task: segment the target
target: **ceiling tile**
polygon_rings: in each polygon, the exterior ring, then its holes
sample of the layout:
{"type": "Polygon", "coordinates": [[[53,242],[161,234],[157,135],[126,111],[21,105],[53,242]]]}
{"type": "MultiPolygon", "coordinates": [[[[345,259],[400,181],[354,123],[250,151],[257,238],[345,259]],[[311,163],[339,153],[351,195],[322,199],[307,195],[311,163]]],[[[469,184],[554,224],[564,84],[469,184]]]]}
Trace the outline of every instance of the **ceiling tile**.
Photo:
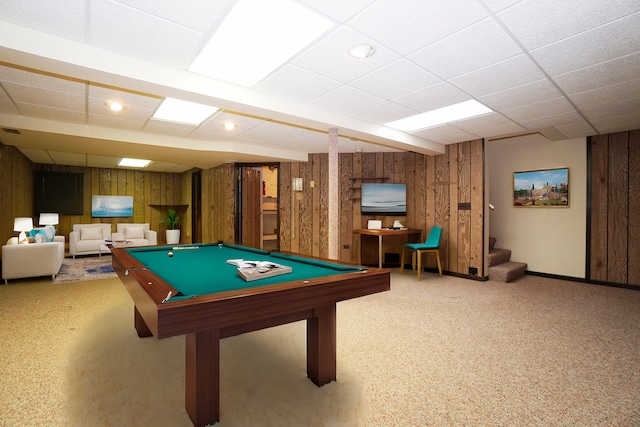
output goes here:
{"type": "Polygon", "coordinates": [[[75,111],[50,107],[46,106],[23,103],[17,103],[17,105],[23,115],[49,120],[65,122],[78,123],[86,124],[87,120],[85,111],[75,111]]]}
{"type": "Polygon", "coordinates": [[[57,76],[23,70],[5,66],[0,66],[0,80],[53,91],[70,93],[77,95],[84,96],[86,92],[86,83],[71,79],[65,78],[61,78],[57,76]]]}
{"type": "Polygon", "coordinates": [[[466,141],[478,139],[478,136],[457,128],[453,125],[445,125],[423,130],[411,133],[413,134],[426,139],[444,144],[450,144],[462,141],[466,141]]]}
{"type": "Polygon", "coordinates": [[[593,128],[593,127],[583,120],[573,123],[557,125],[556,124],[555,128],[564,135],[568,138],[584,137],[584,135],[595,135],[597,132],[593,128]]]}
{"type": "Polygon", "coordinates": [[[65,165],[80,166],[84,167],[87,166],[87,155],[83,153],[77,153],[61,152],[48,150],[48,153],[53,160],[54,164],[65,165]]]}
{"type": "Polygon", "coordinates": [[[139,121],[135,121],[123,119],[115,116],[109,116],[101,114],[88,114],[88,120],[89,124],[93,126],[105,127],[114,128],[125,130],[136,131],[142,131],[144,123],[139,121]]]}
{"type": "Polygon", "coordinates": [[[400,58],[398,54],[362,35],[348,28],[339,28],[328,35],[292,61],[293,64],[331,79],[344,83],[350,82],[362,75],[394,61],[400,58]],[[375,54],[365,59],[352,58],[348,53],[349,48],[360,44],[370,44],[377,48],[375,54]]]}
{"type": "Polygon", "coordinates": [[[539,80],[539,81],[488,95],[479,98],[479,101],[490,108],[500,111],[537,103],[541,102],[548,99],[560,98],[562,95],[554,85],[547,80],[539,80]]]}
{"type": "Polygon", "coordinates": [[[582,69],[556,76],[553,79],[565,93],[570,94],[579,93],[596,88],[601,87],[608,86],[622,82],[637,79],[640,74],[640,53],[634,54],[582,69]]]}
{"type": "Polygon", "coordinates": [[[257,85],[255,89],[284,98],[295,100],[301,102],[308,102],[335,89],[341,85],[337,80],[330,79],[302,68],[292,65],[287,65],[282,68],[257,85]]]}
{"type": "Polygon", "coordinates": [[[377,104],[383,102],[383,99],[367,93],[347,86],[343,86],[315,100],[309,104],[339,113],[350,114],[367,108],[377,104]]]}
{"type": "Polygon", "coordinates": [[[453,78],[504,60],[522,53],[522,51],[514,41],[491,19],[486,19],[408,56],[408,58],[443,79],[453,78]]]}
{"type": "Polygon", "coordinates": [[[637,124],[640,120],[640,110],[622,115],[598,119],[593,121],[593,124],[598,132],[598,133],[603,134],[625,131],[633,129],[637,129],[637,124]]]}
{"type": "Polygon", "coordinates": [[[502,112],[505,116],[517,122],[524,122],[534,119],[541,118],[574,111],[574,109],[566,99],[562,98],[553,99],[537,103],[504,110],[502,112]]]}
{"type": "Polygon", "coordinates": [[[3,20],[75,41],[85,41],[85,14],[86,0],[66,0],[62,2],[53,2],[37,0],[22,0],[16,1],[6,0],[0,2],[0,15],[3,20]]]}
{"type": "Polygon", "coordinates": [[[322,13],[340,22],[344,22],[366,7],[375,2],[375,0],[350,0],[346,2],[343,0],[301,0],[301,2],[322,13]]]}
{"type": "Polygon", "coordinates": [[[448,83],[442,82],[426,88],[418,90],[404,96],[394,98],[393,101],[400,105],[417,112],[424,112],[469,100],[469,96],[459,89],[448,83]]]}
{"type": "Polygon", "coordinates": [[[400,3],[395,0],[380,0],[348,22],[349,26],[395,51],[405,55],[415,51],[427,45],[435,42],[479,21],[487,16],[487,11],[475,0],[423,1],[407,1],[400,3]],[[457,13],[450,13],[453,9],[457,13]]]}
{"type": "Polygon", "coordinates": [[[133,8],[178,24],[202,33],[208,32],[211,28],[213,23],[220,19],[222,13],[227,11],[235,2],[230,0],[189,0],[188,8],[184,3],[173,0],[118,0],[119,3],[125,4],[133,8]]]}
{"type": "Polygon", "coordinates": [[[74,111],[84,113],[85,111],[85,99],[83,95],[78,95],[70,93],[60,92],[18,84],[10,83],[2,84],[7,92],[14,101],[19,104],[27,104],[47,106],[49,107],[74,111]]]}
{"type": "Polygon", "coordinates": [[[516,87],[531,83],[543,79],[545,76],[529,58],[525,55],[519,55],[450,80],[452,84],[474,97],[481,97],[486,95],[503,91],[516,87]]]}
{"type": "Polygon", "coordinates": [[[115,2],[104,0],[94,0],[91,4],[90,39],[92,45],[101,48],[158,64],[170,66],[185,70],[194,57],[203,38],[203,34],[133,9],[115,2]]]}
{"type": "Polygon", "coordinates": [[[428,87],[440,82],[441,80],[425,70],[406,60],[400,59],[390,64],[380,68],[353,81],[349,85],[385,99],[389,99],[399,97],[415,91],[416,88],[428,87]]]}
{"type": "Polygon", "coordinates": [[[554,76],[608,61],[624,56],[640,52],[640,13],[633,15],[595,29],[532,51],[531,54],[550,76],[554,76]]]}
{"type": "Polygon", "coordinates": [[[353,113],[353,116],[372,123],[386,123],[416,114],[416,111],[409,109],[391,101],[386,101],[353,113]]]}
{"type": "Polygon", "coordinates": [[[603,105],[640,98],[640,78],[615,84],[608,86],[596,88],[583,92],[572,94],[570,98],[578,108],[589,108],[595,106],[603,105]]]}
{"type": "Polygon", "coordinates": [[[598,0],[565,1],[551,0],[527,0],[519,3],[499,13],[498,17],[527,49],[532,50],[587,31],[634,13],[640,10],[640,5],[637,1],[619,0],[602,1],[598,0]]]}

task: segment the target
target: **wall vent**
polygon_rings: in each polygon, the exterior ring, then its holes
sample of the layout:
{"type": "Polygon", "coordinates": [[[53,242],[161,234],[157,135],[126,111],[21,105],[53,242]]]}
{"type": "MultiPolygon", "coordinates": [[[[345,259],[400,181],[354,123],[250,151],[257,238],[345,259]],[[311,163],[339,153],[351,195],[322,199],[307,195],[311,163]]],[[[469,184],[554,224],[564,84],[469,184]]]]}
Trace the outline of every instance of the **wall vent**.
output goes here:
{"type": "Polygon", "coordinates": [[[19,130],[18,129],[6,128],[2,128],[3,131],[7,133],[16,134],[20,135],[21,134],[19,130]]]}

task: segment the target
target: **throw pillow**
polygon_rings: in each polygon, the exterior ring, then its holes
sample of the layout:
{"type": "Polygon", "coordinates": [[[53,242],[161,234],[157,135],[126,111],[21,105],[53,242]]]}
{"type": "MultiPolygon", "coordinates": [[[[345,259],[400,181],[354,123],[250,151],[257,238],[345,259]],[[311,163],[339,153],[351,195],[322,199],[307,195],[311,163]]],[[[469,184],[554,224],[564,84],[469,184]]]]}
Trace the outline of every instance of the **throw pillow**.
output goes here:
{"type": "Polygon", "coordinates": [[[7,242],[6,244],[9,245],[18,245],[18,237],[11,237],[7,242]]]}
{"type": "Polygon", "coordinates": [[[143,227],[141,226],[130,226],[124,228],[124,238],[127,239],[144,239],[144,234],[143,227]]]}
{"type": "Polygon", "coordinates": [[[80,234],[81,240],[102,240],[103,238],[102,232],[102,228],[98,227],[83,227],[81,228],[80,229],[80,234]]]}
{"type": "Polygon", "coordinates": [[[43,227],[41,228],[35,228],[30,231],[29,236],[34,238],[34,242],[36,243],[53,242],[55,233],[55,228],[51,227],[43,227]]]}

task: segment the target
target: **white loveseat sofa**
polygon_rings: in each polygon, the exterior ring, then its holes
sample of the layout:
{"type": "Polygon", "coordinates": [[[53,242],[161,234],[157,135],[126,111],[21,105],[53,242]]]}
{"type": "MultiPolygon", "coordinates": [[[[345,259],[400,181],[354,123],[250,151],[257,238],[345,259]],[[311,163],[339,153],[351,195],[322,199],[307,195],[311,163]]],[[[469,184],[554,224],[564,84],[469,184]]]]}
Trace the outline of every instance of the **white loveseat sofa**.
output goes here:
{"type": "Polygon", "coordinates": [[[65,247],[64,238],[52,242],[24,244],[8,244],[2,247],[2,277],[7,285],[9,279],[13,279],[46,276],[52,276],[52,281],[58,273],[64,259],[65,253],[65,247]]]}
{"type": "Polygon", "coordinates": [[[105,244],[105,239],[111,239],[111,224],[94,223],[92,224],[73,224],[69,237],[69,252],[75,260],[75,255],[85,255],[107,253],[111,252],[105,244]]]}
{"type": "Polygon", "coordinates": [[[144,246],[157,245],[157,232],[150,229],[149,223],[116,223],[116,232],[112,234],[112,239],[114,242],[125,241],[132,246],[144,246]]]}

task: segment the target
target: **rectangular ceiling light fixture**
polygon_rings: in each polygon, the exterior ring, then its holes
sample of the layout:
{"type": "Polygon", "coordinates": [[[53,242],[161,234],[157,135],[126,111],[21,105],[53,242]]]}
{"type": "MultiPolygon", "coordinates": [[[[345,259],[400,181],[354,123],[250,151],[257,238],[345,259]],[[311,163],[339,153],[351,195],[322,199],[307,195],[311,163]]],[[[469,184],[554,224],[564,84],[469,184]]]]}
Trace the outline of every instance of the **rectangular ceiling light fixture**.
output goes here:
{"type": "Polygon", "coordinates": [[[205,120],[219,110],[219,108],[207,105],[171,98],[165,98],[152,117],[152,119],[168,121],[193,125],[199,125],[205,120]]]}
{"type": "Polygon", "coordinates": [[[293,56],[330,29],[335,24],[326,18],[301,5],[290,0],[239,0],[207,44],[188,68],[189,71],[248,87],[253,86],[293,56]]]}
{"type": "Polygon", "coordinates": [[[122,158],[117,166],[128,167],[143,168],[147,166],[147,165],[151,163],[151,160],[138,159],[128,158],[122,158]]]}
{"type": "Polygon", "coordinates": [[[493,110],[474,100],[471,100],[441,108],[387,123],[384,125],[407,132],[415,131],[437,126],[444,124],[482,115],[492,112],[493,110]]]}

